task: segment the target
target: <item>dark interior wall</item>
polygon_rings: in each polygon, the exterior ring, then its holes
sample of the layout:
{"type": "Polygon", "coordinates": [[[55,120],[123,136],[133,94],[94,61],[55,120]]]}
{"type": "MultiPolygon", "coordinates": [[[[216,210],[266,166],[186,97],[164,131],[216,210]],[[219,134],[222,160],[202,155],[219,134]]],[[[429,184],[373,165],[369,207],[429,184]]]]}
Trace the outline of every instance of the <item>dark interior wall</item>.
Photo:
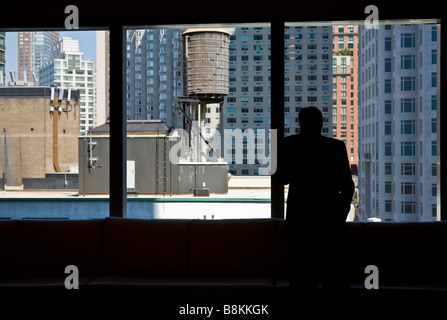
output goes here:
{"type": "MultiPolygon", "coordinates": [[[[350,1],[346,4],[338,1],[325,0],[315,1],[299,1],[279,0],[260,3],[254,0],[229,0],[222,2],[208,2],[195,0],[187,1],[173,0],[168,2],[164,1],[151,1],[99,2],[80,0],[75,3],[79,10],[79,27],[106,27],[112,24],[137,25],[176,23],[257,22],[280,20],[285,21],[326,21],[349,20],[363,20],[369,15],[364,13],[366,6],[373,4],[379,8],[379,19],[441,18],[442,10],[442,1],[429,0],[419,3],[399,1],[350,1]]],[[[64,20],[69,15],[64,13],[65,7],[70,3],[64,2],[35,1],[24,6],[22,2],[10,2],[2,8],[3,13],[0,23],[0,28],[48,27],[64,29],[64,20]]]]}

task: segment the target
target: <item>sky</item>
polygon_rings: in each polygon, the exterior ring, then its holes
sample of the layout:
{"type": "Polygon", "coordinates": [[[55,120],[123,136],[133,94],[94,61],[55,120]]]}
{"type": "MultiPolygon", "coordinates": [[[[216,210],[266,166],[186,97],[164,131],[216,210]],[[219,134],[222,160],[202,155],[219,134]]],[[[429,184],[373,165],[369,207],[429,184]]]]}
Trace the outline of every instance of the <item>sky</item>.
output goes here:
{"type": "MultiPolygon", "coordinates": [[[[91,59],[96,61],[96,31],[60,31],[60,37],[66,36],[79,40],[80,51],[84,53],[84,60],[91,59]]],[[[6,82],[7,84],[10,80],[9,70],[14,70],[17,75],[18,65],[18,57],[17,36],[17,32],[6,32],[6,50],[5,54],[6,62],[6,82]]]]}

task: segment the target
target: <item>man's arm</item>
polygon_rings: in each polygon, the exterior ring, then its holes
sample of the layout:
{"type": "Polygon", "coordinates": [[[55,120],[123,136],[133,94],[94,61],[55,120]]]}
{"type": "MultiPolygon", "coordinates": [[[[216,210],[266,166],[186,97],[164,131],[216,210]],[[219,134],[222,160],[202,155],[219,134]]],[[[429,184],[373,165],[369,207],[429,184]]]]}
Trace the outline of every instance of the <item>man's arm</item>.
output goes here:
{"type": "Polygon", "coordinates": [[[341,172],[340,181],[340,197],[342,208],[345,212],[344,213],[348,214],[349,212],[355,187],[352,177],[348,156],[346,147],[344,143],[340,141],[340,153],[339,151],[340,157],[340,174],[341,172]]]}
{"type": "Polygon", "coordinates": [[[287,152],[287,148],[290,144],[286,142],[290,139],[284,138],[283,140],[278,143],[280,144],[278,150],[277,163],[276,174],[283,185],[289,184],[290,176],[289,158],[291,155],[287,152]]]}

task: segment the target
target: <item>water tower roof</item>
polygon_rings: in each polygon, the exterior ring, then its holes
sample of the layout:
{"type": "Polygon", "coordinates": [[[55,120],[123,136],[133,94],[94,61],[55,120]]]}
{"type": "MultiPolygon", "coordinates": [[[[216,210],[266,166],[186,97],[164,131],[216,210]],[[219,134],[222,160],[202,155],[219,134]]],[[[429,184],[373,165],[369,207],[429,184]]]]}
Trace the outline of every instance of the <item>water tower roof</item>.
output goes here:
{"type": "Polygon", "coordinates": [[[208,32],[223,33],[230,35],[232,34],[232,31],[228,29],[224,28],[189,28],[185,30],[182,35],[190,34],[195,33],[204,33],[208,32]]]}

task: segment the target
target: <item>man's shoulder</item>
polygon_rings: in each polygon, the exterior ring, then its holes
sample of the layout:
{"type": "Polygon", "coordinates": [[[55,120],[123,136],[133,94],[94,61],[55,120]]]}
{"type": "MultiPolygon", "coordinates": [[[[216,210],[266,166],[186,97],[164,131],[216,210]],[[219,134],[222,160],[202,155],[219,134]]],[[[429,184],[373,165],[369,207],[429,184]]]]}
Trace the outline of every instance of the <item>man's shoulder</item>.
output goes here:
{"type": "Polygon", "coordinates": [[[301,141],[302,140],[302,136],[299,134],[292,134],[294,135],[290,135],[284,138],[284,140],[283,140],[285,145],[295,145],[301,141]]]}
{"type": "Polygon", "coordinates": [[[292,140],[299,139],[300,135],[301,134],[294,134],[292,135],[286,136],[284,139],[284,141],[288,141],[292,140]]]}
{"type": "Polygon", "coordinates": [[[340,147],[341,146],[345,147],[345,143],[342,141],[331,137],[327,137],[322,135],[317,137],[318,138],[312,138],[310,139],[300,134],[293,134],[295,135],[291,135],[284,138],[284,142],[287,144],[295,144],[300,142],[301,141],[305,142],[310,141],[312,142],[324,144],[328,146],[340,147]]]}
{"type": "Polygon", "coordinates": [[[322,140],[326,143],[328,144],[339,145],[343,145],[344,147],[344,142],[335,138],[330,137],[322,136],[322,140]]]}

